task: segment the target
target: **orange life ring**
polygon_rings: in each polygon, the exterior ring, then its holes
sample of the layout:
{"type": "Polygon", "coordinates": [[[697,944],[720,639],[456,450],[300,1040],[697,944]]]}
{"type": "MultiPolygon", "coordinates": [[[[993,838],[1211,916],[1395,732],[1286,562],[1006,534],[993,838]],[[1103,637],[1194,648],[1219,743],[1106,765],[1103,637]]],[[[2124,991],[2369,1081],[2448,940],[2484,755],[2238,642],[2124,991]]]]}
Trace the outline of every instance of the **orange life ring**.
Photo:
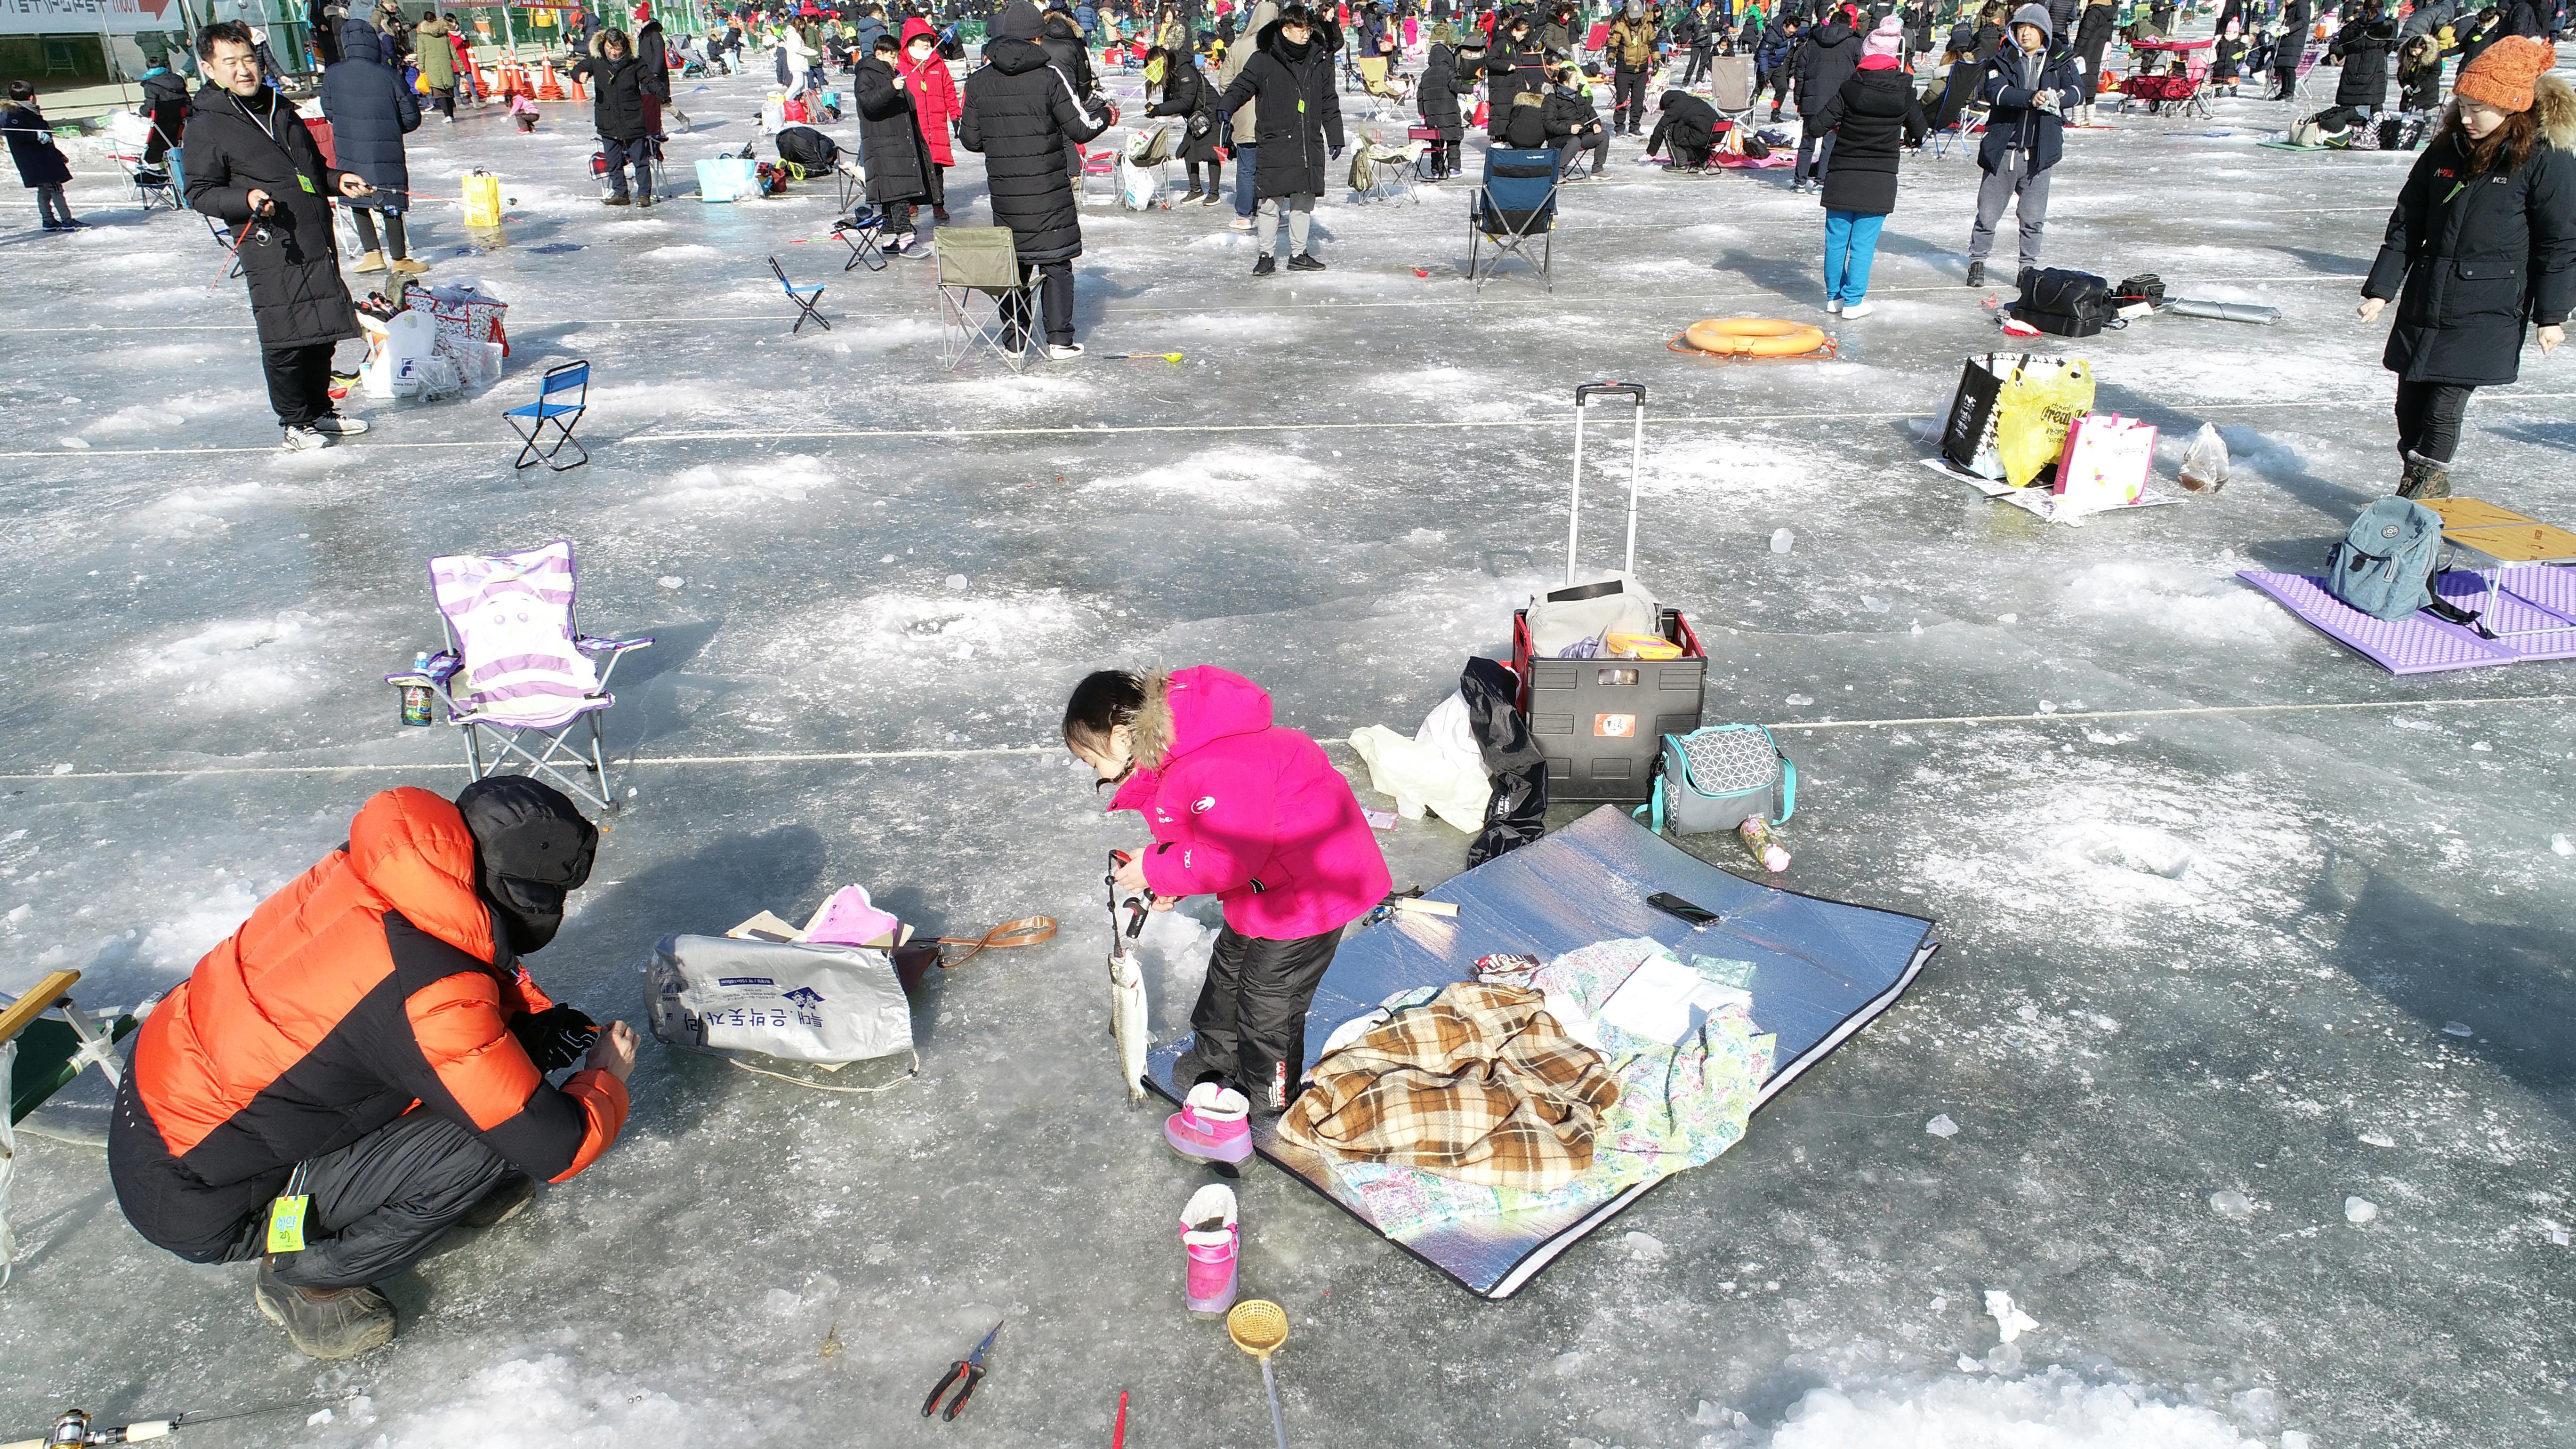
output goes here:
{"type": "Polygon", "coordinates": [[[1813,352],[1825,346],[1827,338],[1822,327],[1770,318],[1728,318],[1704,320],[1690,325],[1683,337],[1690,347],[1709,353],[1757,356],[1795,356],[1813,352]]]}

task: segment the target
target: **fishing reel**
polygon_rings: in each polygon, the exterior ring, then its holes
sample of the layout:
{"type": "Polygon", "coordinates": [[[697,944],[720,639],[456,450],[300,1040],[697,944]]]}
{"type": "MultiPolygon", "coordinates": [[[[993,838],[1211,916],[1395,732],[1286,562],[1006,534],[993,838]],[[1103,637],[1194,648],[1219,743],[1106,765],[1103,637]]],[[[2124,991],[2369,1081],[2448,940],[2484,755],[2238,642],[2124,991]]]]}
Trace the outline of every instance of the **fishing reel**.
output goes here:
{"type": "MultiPolygon", "coordinates": [[[[167,1436],[175,1426],[170,1420],[148,1421],[113,1427],[94,1427],[91,1414],[82,1408],[72,1408],[59,1415],[44,1438],[20,1443],[52,1449],[61,1446],[111,1445],[146,1441],[167,1436]]],[[[0,1449],[19,1449],[18,1445],[6,1445],[0,1449]]]]}

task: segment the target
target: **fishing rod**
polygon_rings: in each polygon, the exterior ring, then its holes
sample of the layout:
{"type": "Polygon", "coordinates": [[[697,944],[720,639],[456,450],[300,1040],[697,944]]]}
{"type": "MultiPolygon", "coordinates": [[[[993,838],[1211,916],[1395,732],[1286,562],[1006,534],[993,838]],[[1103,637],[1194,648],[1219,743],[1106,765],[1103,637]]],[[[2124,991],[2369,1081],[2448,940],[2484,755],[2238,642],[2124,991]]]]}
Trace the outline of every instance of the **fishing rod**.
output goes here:
{"type": "Polygon", "coordinates": [[[185,1413],[166,1419],[140,1421],[120,1426],[97,1427],[88,1411],[75,1407],[58,1416],[45,1436],[0,1444],[0,1449],[66,1449],[70,1446],[97,1446],[144,1442],[165,1437],[183,1427],[237,1418],[326,1407],[348,1402],[357,1395],[345,1395],[335,1398],[297,1402],[243,1410],[185,1413]]]}

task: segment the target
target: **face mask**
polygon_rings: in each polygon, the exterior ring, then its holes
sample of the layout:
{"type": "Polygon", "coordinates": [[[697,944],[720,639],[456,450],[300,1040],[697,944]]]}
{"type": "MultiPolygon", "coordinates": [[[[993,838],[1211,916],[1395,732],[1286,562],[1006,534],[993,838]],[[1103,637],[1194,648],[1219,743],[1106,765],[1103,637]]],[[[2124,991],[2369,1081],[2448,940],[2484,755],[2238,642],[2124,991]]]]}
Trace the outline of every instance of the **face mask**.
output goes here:
{"type": "Polygon", "coordinates": [[[926,43],[917,43],[911,49],[910,54],[917,62],[925,60],[931,55],[933,47],[926,43]]]}

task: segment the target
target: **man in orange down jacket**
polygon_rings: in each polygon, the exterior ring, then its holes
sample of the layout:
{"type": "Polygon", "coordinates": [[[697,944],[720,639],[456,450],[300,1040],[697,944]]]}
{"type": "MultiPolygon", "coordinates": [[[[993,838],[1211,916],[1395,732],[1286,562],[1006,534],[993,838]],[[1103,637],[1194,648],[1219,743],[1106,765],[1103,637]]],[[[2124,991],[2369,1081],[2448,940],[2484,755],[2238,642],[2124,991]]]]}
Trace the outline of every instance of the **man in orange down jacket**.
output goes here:
{"type": "Polygon", "coordinates": [[[410,786],[375,794],[355,815],[346,844],[266,901],[150,1014],[140,1031],[111,1126],[111,1172],[124,1215],[145,1238],[193,1263],[259,1261],[253,1301],[306,1355],[342,1359],[390,1341],[397,1327],[393,1308],[369,1286],[413,1264],[454,1224],[495,1225],[527,1202],[539,1177],[558,1183],[581,1172],[615,1141],[626,1118],[636,1035],[622,1020],[602,1032],[576,1008],[551,1004],[519,962],[555,936],[568,892],[587,880],[599,833],[560,792],[525,776],[478,780],[451,802],[410,786]],[[585,1065],[559,1088],[546,1078],[586,1053],[585,1065]],[[301,1200],[301,1247],[290,1230],[301,1200]]]}

